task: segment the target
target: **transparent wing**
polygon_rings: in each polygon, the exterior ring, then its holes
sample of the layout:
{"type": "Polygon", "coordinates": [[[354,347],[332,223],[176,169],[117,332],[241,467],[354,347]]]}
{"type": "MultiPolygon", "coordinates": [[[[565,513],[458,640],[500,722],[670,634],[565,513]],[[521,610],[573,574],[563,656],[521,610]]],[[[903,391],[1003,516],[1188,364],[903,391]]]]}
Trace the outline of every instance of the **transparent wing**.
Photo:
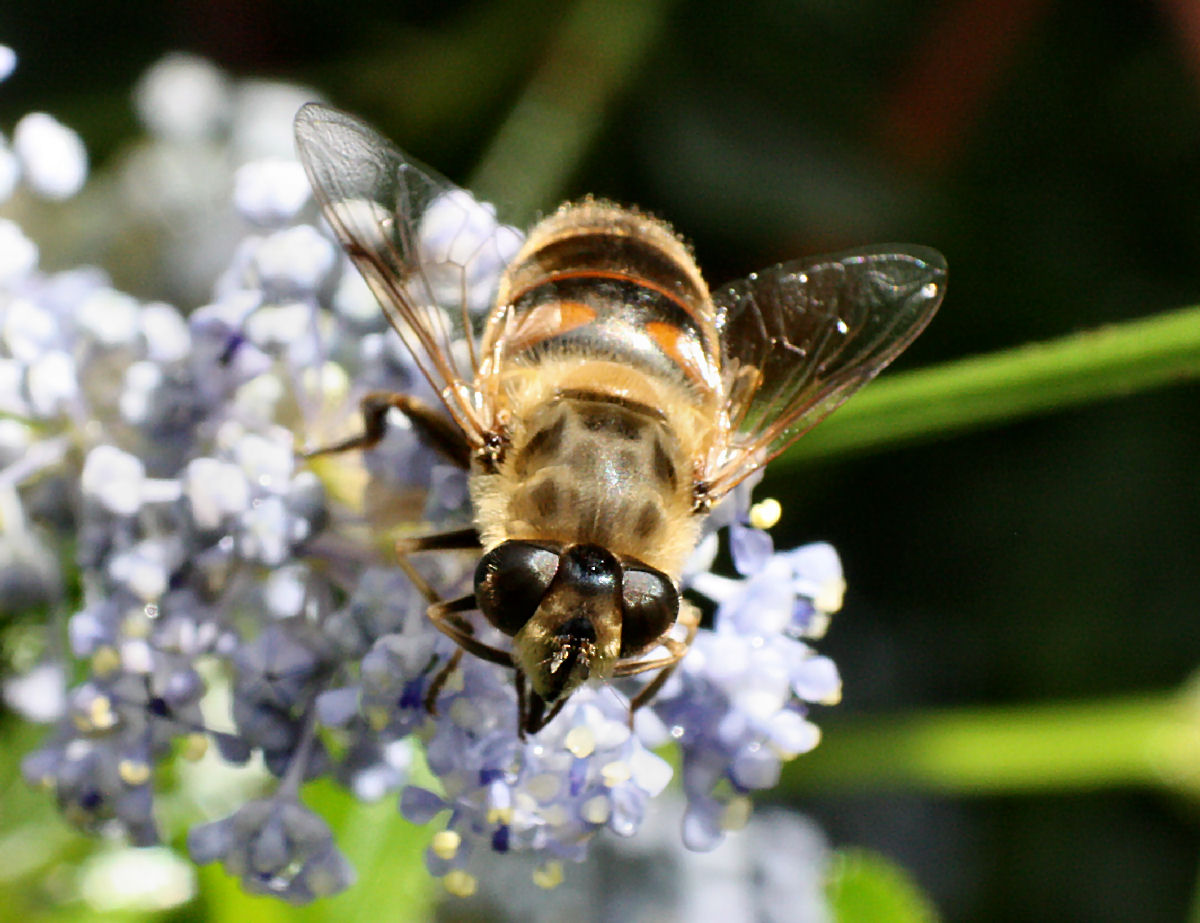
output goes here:
{"type": "Polygon", "coordinates": [[[947,276],[945,259],[933,249],[903,245],[887,245],[804,261],[784,263],[714,292],[718,332],[722,346],[723,376],[728,400],[730,436],[710,465],[707,478],[713,498],[719,497],[803,435],[891,362],[925,327],[943,298],[947,276]]]}
{"type": "Polygon", "coordinates": [[[294,120],[297,149],[317,199],[347,253],[366,280],[390,321],[456,422],[475,446],[491,425],[490,409],[476,386],[479,369],[478,342],[492,306],[500,273],[520,247],[522,236],[516,229],[498,223],[493,209],[409,158],[360,119],[312,102],[301,109],[294,120]]]}

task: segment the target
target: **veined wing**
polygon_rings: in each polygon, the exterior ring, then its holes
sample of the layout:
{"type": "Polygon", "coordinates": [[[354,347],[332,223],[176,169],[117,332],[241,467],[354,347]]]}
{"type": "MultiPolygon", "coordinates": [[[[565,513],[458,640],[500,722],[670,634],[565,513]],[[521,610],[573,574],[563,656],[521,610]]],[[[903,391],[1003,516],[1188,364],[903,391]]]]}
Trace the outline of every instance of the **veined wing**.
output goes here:
{"type": "Polygon", "coordinates": [[[722,345],[723,376],[729,403],[730,435],[721,451],[709,461],[707,478],[710,494],[715,500],[787,447],[882,370],[923,330],[944,296],[947,273],[945,259],[933,249],[904,245],[886,245],[819,258],[781,264],[714,292],[718,334],[722,345]]]}
{"type": "Polygon", "coordinates": [[[335,109],[310,102],[295,116],[297,150],[323,211],[352,261],[363,275],[390,322],[468,440],[477,447],[492,424],[490,407],[475,385],[480,363],[478,344],[492,306],[500,273],[520,247],[522,233],[496,221],[494,210],[430,170],[413,161],[361,120],[335,109]]]}

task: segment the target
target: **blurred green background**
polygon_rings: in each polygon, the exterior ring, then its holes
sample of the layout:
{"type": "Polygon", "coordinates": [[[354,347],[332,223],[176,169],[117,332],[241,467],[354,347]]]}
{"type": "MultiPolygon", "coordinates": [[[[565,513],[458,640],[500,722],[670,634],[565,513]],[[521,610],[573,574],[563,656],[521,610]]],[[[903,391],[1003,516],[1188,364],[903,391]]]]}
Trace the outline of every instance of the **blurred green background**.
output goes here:
{"type": "MultiPolygon", "coordinates": [[[[0,91],[0,125],[31,109],[46,109],[81,132],[100,168],[137,130],[128,95],[138,76],[167,50],[194,50],[239,76],[262,75],[311,84],[444,173],[524,212],[586,191],[634,203],[667,217],[691,240],[713,284],[797,255],[899,239],[940,248],[951,266],[949,294],[937,319],[895,367],[907,370],[1200,302],[1200,9],[1194,1],[904,0],[647,0],[573,6],[542,0],[417,3],[198,0],[101,4],[62,0],[0,9],[0,41],[17,49],[22,64],[0,91]]],[[[1172,695],[1200,664],[1200,431],[1195,383],[1184,384],[887,450],[784,463],[758,491],[784,501],[778,545],[827,538],[841,551],[849,583],[845,607],[821,646],[841,667],[845,702],[818,715],[833,760],[838,742],[931,709],[1104,702],[1125,694],[1172,695]]],[[[871,779],[837,789],[806,780],[802,757],[790,800],[819,821],[836,845],[866,845],[905,866],[949,921],[1175,921],[1189,918],[1200,854],[1200,820],[1191,797],[1148,784],[1048,784],[1044,789],[890,784],[871,779]]],[[[885,776],[896,755],[883,746],[858,751],[885,776]]],[[[138,279],[120,279],[139,295],[172,298],[171,292],[138,289],[138,279]]]]}

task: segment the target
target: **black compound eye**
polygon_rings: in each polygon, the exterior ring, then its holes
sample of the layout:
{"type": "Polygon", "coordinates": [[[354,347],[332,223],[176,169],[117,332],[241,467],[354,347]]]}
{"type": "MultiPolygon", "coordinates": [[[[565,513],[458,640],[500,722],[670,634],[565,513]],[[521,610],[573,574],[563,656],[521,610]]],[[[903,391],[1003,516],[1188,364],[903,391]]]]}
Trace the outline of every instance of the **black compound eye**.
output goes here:
{"type": "Polygon", "coordinates": [[[679,604],[678,594],[672,581],[659,571],[640,567],[625,569],[622,582],[623,594],[623,612],[620,656],[624,657],[634,655],[646,649],[666,633],[676,620],[679,604]]]}
{"type": "Polygon", "coordinates": [[[509,636],[515,635],[535,613],[559,567],[559,555],[543,547],[526,542],[510,540],[495,547],[481,558],[475,573],[475,593],[478,606],[490,623],[509,636]]]}

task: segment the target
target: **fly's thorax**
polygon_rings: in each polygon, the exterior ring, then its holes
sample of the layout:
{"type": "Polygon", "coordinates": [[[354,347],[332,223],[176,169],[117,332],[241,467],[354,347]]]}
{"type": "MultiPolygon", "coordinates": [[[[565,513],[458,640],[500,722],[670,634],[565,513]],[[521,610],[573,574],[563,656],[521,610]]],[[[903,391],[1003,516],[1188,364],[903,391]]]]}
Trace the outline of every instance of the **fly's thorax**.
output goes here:
{"type": "Polygon", "coordinates": [[[619,363],[557,359],[545,367],[514,372],[508,387],[512,423],[509,446],[496,473],[475,472],[469,483],[485,550],[509,539],[599,545],[617,555],[636,559],[677,579],[698,535],[699,521],[693,510],[694,464],[706,440],[701,411],[664,383],[650,381],[619,363]]]}

